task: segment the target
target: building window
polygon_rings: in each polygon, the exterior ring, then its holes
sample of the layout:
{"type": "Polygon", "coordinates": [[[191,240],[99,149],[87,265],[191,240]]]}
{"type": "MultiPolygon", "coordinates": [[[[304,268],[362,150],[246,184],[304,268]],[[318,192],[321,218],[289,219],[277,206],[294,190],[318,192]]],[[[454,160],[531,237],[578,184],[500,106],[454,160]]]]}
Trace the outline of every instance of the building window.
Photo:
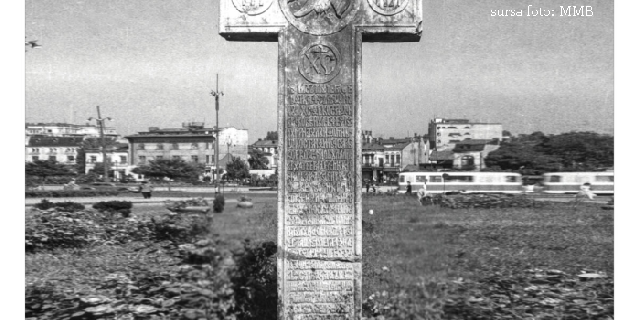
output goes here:
{"type": "Polygon", "coordinates": [[[400,156],[398,153],[396,156],[396,165],[399,165],[400,163],[400,156]]]}
{"type": "Polygon", "coordinates": [[[127,156],[120,156],[120,160],[122,163],[126,163],[127,161],[127,156]]]}
{"type": "Polygon", "coordinates": [[[173,143],[172,145],[172,149],[174,150],[178,150],[179,148],[179,147],[178,143],[173,143]]]}
{"type": "Polygon", "coordinates": [[[69,162],[75,161],[75,157],[73,156],[67,156],[67,161],[71,161],[69,162]]]}
{"type": "Polygon", "coordinates": [[[173,157],[172,155],[172,160],[181,160],[181,157],[176,155],[174,155],[173,157]]]}
{"type": "Polygon", "coordinates": [[[55,161],[56,160],[56,156],[49,156],[49,160],[51,161],[55,161]]]}
{"type": "Polygon", "coordinates": [[[57,148],[51,148],[50,151],[50,153],[54,154],[57,153],[57,148]]]}
{"type": "Polygon", "coordinates": [[[471,176],[451,175],[450,175],[448,175],[448,177],[446,179],[447,182],[473,182],[475,177],[471,176]]]}
{"type": "Polygon", "coordinates": [[[191,145],[191,149],[193,150],[197,150],[198,148],[198,143],[192,143],[191,145]]]}
{"type": "Polygon", "coordinates": [[[32,161],[38,161],[39,160],[39,156],[32,156],[32,161]]]}
{"type": "Polygon", "coordinates": [[[95,163],[97,161],[97,157],[95,156],[90,156],[90,163],[95,163]]]}
{"type": "Polygon", "coordinates": [[[519,182],[521,181],[520,176],[515,176],[515,175],[513,176],[506,176],[505,179],[506,177],[506,182],[519,182]]]}
{"type": "Polygon", "coordinates": [[[389,154],[385,155],[385,163],[387,163],[388,165],[389,161],[389,155],[387,155],[389,154]]]}
{"type": "Polygon", "coordinates": [[[191,158],[192,162],[193,162],[197,163],[198,161],[198,156],[196,155],[192,155],[191,158]]]}
{"type": "Polygon", "coordinates": [[[206,163],[210,163],[210,155],[206,155],[206,159],[205,157],[206,163]]]}
{"type": "Polygon", "coordinates": [[[474,157],[472,156],[466,155],[461,158],[461,165],[464,166],[469,166],[474,165],[474,157]]]}
{"type": "Polygon", "coordinates": [[[138,148],[136,149],[141,150],[145,150],[145,144],[143,143],[139,143],[138,146],[138,148]]]}
{"type": "Polygon", "coordinates": [[[160,150],[164,150],[164,144],[159,143],[158,145],[157,143],[157,149],[160,150]]]}
{"type": "Polygon", "coordinates": [[[596,176],[595,181],[598,182],[614,182],[614,176],[596,176]]]}
{"type": "Polygon", "coordinates": [[[138,157],[139,159],[138,163],[141,164],[145,163],[146,161],[146,156],[140,156],[138,157]]]}

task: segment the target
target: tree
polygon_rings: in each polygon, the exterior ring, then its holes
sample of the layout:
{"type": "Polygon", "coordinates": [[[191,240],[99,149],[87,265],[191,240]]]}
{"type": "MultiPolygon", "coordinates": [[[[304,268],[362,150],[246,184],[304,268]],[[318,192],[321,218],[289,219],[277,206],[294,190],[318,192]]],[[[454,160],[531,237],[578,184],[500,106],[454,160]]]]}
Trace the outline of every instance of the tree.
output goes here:
{"type": "Polygon", "coordinates": [[[72,176],[76,174],[66,166],[61,164],[54,160],[35,160],[35,161],[27,163],[25,167],[25,174],[29,176],[34,176],[42,178],[43,185],[47,177],[56,176],[72,176]]]}
{"type": "Polygon", "coordinates": [[[148,165],[141,165],[130,171],[138,174],[142,174],[148,177],[162,178],[166,177],[173,180],[178,180],[182,179],[189,180],[195,180],[203,172],[204,168],[203,164],[197,163],[186,162],[183,160],[150,160],[148,165]]]}
{"type": "Polygon", "coordinates": [[[266,136],[265,139],[266,140],[278,140],[278,132],[276,131],[268,131],[266,136]]]}
{"type": "Polygon", "coordinates": [[[603,167],[610,167],[614,165],[614,140],[612,136],[600,134],[593,132],[570,132],[553,136],[546,139],[536,147],[538,151],[548,155],[553,155],[561,159],[563,166],[570,170],[588,171],[603,167]]]}
{"type": "Polygon", "coordinates": [[[572,171],[576,170],[587,171],[613,166],[614,160],[614,145],[612,136],[599,134],[592,132],[572,132],[546,136],[540,131],[528,135],[522,134],[510,142],[503,143],[499,149],[490,153],[485,160],[485,164],[490,167],[495,165],[503,170],[518,170],[522,169],[548,172],[559,171],[572,171]]]}
{"type": "Polygon", "coordinates": [[[232,161],[226,164],[227,178],[235,180],[244,179],[249,177],[249,168],[246,162],[238,157],[232,157],[232,161]]]}
{"type": "MultiPolygon", "coordinates": [[[[95,162],[94,166],[90,171],[97,175],[103,175],[104,173],[104,168],[105,164],[102,162],[95,162]]],[[[111,164],[112,163],[108,162],[107,163],[108,168],[111,168],[111,164]]],[[[113,177],[113,172],[112,172],[108,175],[111,177],[113,177]]]]}
{"type": "Polygon", "coordinates": [[[264,170],[268,169],[269,161],[264,154],[265,153],[261,150],[257,149],[252,149],[249,153],[250,158],[248,159],[249,163],[251,169],[258,170],[264,170]]]}

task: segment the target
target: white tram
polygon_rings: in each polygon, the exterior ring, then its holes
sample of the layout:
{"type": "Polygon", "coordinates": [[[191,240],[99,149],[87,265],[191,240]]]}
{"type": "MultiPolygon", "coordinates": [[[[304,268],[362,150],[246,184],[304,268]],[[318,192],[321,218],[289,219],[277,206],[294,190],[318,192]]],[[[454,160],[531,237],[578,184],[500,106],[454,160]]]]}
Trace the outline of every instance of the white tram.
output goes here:
{"type": "Polygon", "coordinates": [[[591,183],[591,191],[597,194],[614,194],[614,175],[613,171],[605,171],[603,172],[559,172],[545,173],[543,176],[544,193],[576,193],[580,190],[580,186],[586,183],[591,183]]]}
{"type": "Polygon", "coordinates": [[[455,191],[469,193],[522,193],[522,177],[520,173],[502,172],[465,172],[461,171],[445,172],[432,172],[408,172],[400,173],[398,181],[399,192],[406,192],[408,184],[411,184],[413,193],[425,187],[428,193],[436,193],[451,192],[455,191]]]}

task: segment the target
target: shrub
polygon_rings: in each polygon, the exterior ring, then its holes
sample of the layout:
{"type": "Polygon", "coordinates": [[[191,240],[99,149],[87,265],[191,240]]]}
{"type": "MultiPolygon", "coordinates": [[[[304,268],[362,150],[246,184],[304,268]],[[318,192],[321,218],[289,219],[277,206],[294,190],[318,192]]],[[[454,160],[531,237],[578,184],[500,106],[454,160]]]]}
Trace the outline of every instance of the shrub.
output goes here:
{"type": "Polygon", "coordinates": [[[212,222],[211,220],[212,216],[206,216],[199,214],[192,214],[168,215],[152,217],[151,221],[153,233],[153,237],[158,241],[169,240],[176,243],[187,243],[195,241],[200,235],[209,233],[212,222]]]}
{"type": "Polygon", "coordinates": [[[213,209],[214,207],[214,212],[218,213],[222,213],[224,210],[224,203],[225,205],[224,195],[220,194],[216,194],[215,199],[214,197],[214,202],[213,209]]]}
{"type": "Polygon", "coordinates": [[[73,197],[85,197],[108,196],[117,196],[119,191],[105,191],[83,190],[66,191],[60,190],[55,191],[25,191],[25,198],[50,198],[73,197]]]}
{"type": "Polygon", "coordinates": [[[236,307],[239,311],[238,316],[238,320],[261,319],[276,319],[277,315],[277,265],[276,258],[277,246],[273,241],[268,241],[252,246],[246,243],[245,248],[245,254],[238,260],[236,274],[231,278],[234,285],[236,307]]]}
{"type": "Polygon", "coordinates": [[[83,210],[86,208],[83,204],[74,202],[52,202],[44,198],[40,203],[35,203],[34,207],[41,210],[47,210],[53,208],[59,209],[57,211],[68,212],[73,212],[83,210]]]}
{"type": "Polygon", "coordinates": [[[131,209],[133,206],[132,202],[128,201],[106,201],[102,202],[99,202],[94,204],[92,207],[97,210],[102,211],[116,211],[124,209],[131,209]]]}
{"type": "Polygon", "coordinates": [[[130,217],[131,209],[133,205],[131,201],[107,201],[95,203],[92,207],[97,210],[104,212],[115,213],[120,213],[124,217],[130,217]]]}

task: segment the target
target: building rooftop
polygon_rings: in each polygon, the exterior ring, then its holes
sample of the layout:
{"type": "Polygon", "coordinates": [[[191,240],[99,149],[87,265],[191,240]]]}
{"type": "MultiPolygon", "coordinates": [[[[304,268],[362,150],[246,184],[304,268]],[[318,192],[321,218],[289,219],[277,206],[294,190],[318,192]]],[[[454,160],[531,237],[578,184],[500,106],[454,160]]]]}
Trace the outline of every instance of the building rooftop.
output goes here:
{"type": "Polygon", "coordinates": [[[255,147],[277,147],[278,142],[276,141],[278,140],[259,140],[250,146],[255,147]]]}
{"type": "Polygon", "coordinates": [[[447,150],[437,151],[433,150],[429,156],[429,159],[438,161],[439,160],[453,160],[454,156],[452,150],[447,150]]]}
{"type": "Polygon", "coordinates": [[[81,124],[83,125],[64,123],[26,123],[24,128],[33,127],[42,127],[46,126],[57,127],[95,127],[95,125],[89,124],[81,124]]]}

